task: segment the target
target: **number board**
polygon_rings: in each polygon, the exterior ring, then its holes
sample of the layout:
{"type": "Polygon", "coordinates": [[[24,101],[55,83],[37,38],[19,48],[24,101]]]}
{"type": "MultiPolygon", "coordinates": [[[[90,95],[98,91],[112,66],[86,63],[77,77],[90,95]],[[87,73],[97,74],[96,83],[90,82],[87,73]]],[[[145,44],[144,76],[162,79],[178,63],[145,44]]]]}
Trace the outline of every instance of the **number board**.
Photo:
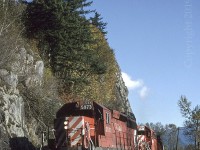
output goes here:
{"type": "Polygon", "coordinates": [[[93,107],[92,102],[85,102],[84,104],[80,106],[80,109],[83,110],[89,110],[93,109],[93,107]]]}
{"type": "Polygon", "coordinates": [[[144,131],[145,129],[145,127],[144,126],[140,126],[138,130],[139,131],[144,131]]]}

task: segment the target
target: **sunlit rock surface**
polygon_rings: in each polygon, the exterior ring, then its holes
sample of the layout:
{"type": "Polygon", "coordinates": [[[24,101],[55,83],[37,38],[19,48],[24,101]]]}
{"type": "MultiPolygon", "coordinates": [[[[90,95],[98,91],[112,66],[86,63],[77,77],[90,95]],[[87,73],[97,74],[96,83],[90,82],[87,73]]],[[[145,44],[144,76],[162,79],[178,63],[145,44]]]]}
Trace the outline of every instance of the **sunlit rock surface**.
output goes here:
{"type": "Polygon", "coordinates": [[[40,135],[35,133],[39,125],[35,119],[32,119],[32,122],[26,122],[25,117],[24,105],[24,101],[19,91],[18,86],[19,82],[24,83],[27,88],[34,86],[41,85],[42,82],[44,66],[43,61],[39,60],[34,60],[33,52],[29,49],[29,54],[25,48],[21,48],[15,55],[15,59],[7,66],[4,68],[0,68],[0,146],[4,149],[9,149],[13,146],[15,147],[19,147],[22,149],[26,149],[30,148],[31,144],[27,144],[29,140],[27,137],[31,138],[35,143],[40,144],[40,135]]]}

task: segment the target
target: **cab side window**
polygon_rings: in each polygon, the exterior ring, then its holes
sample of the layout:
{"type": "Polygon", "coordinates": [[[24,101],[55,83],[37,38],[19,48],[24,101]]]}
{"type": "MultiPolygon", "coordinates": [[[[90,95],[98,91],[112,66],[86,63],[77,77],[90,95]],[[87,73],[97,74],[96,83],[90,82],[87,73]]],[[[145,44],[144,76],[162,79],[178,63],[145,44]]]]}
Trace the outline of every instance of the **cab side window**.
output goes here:
{"type": "Polygon", "coordinates": [[[106,123],[109,124],[110,124],[110,114],[106,112],[106,123]]]}

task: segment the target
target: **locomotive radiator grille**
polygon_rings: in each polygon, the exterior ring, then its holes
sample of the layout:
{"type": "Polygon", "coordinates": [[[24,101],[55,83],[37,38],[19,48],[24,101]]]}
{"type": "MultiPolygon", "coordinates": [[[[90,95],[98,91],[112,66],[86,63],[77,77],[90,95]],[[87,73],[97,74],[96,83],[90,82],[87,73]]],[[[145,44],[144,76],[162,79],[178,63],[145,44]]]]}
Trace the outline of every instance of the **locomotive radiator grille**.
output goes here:
{"type": "Polygon", "coordinates": [[[70,146],[76,146],[79,142],[80,144],[82,143],[82,139],[81,137],[83,136],[81,136],[83,128],[84,128],[84,118],[80,116],[78,117],[65,117],[65,120],[67,120],[69,124],[68,125],[68,135],[67,135],[70,139],[70,146]]]}

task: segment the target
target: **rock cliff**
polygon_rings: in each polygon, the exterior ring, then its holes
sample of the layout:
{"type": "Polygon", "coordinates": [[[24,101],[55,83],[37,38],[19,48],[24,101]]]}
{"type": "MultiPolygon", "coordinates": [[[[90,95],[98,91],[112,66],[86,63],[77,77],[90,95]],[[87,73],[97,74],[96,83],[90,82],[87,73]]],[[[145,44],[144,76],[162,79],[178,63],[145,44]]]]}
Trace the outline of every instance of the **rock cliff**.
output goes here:
{"type": "Polygon", "coordinates": [[[126,87],[124,82],[122,76],[120,68],[119,69],[116,75],[117,76],[116,89],[116,93],[115,91],[117,99],[118,100],[121,105],[122,103],[122,111],[126,113],[131,112],[132,114],[132,109],[130,105],[130,103],[128,97],[128,88],[126,87]]]}
{"type": "MultiPolygon", "coordinates": [[[[40,57],[32,51],[24,48],[21,48],[16,52],[14,60],[5,66],[0,68],[0,146],[4,149],[8,150],[15,149],[21,149],[25,150],[31,149],[35,149],[34,145],[38,147],[41,145],[41,136],[42,132],[47,127],[40,119],[45,116],[50,123],[52,122],[52,118],[56,110],[52,111],[51,114],[47,111],[60,107],[60,103],[56,102],[52,100],[52,104],[46,107],[50,103],[52,98],[48,98],[48,93],[43,93],[40,86],[44,86],[44,64],[40,57]],[[48,103],[42,103],[36,99],[43,99],[45,94],[47,95],[48,99],[48,103]],[[41,111],[41,112],[31,110],[33,106],[31,103],[35,103],[41,111]],[[44,115],[50,114],[49,118],[44,115]]],[[[116,73],[117,78],[116,89],[116,95],[118,103],[123,106],[123,112],[132,112],[128,98],[128,90],[124,83],[122,78],[120,68],[117,74],[116,73]]],[[[54,93],[51,91],[53,83],[52,85],[47,85],[47,90],[50,93],[54,93]]]]}
{"type": "Polygon", "coordinates": [[[36,134],[34,130],[39,126],[37,122],[33,117],[31,120],[32,122],[27,123],[25,117],[25,113],[24,100],[17,86],[23,82],[24,82],[24,86],[28,88],[32,86],[36,86],[36,85],[40,86],[42,81],[44,66],[43,61],[39,60],[34,60],[33,51],[26,52],[25,48],[21,48],[16,54],[14,60],[9,64],[3,68],[0,68],[0,125],[0,144],[3,149],[11,149],[13,144],[15,145],[20,141],[24,141],[28,140],[24,137],[28,137],[34,139],[35,143],[39,143],[40,138],[36,134]]]}

